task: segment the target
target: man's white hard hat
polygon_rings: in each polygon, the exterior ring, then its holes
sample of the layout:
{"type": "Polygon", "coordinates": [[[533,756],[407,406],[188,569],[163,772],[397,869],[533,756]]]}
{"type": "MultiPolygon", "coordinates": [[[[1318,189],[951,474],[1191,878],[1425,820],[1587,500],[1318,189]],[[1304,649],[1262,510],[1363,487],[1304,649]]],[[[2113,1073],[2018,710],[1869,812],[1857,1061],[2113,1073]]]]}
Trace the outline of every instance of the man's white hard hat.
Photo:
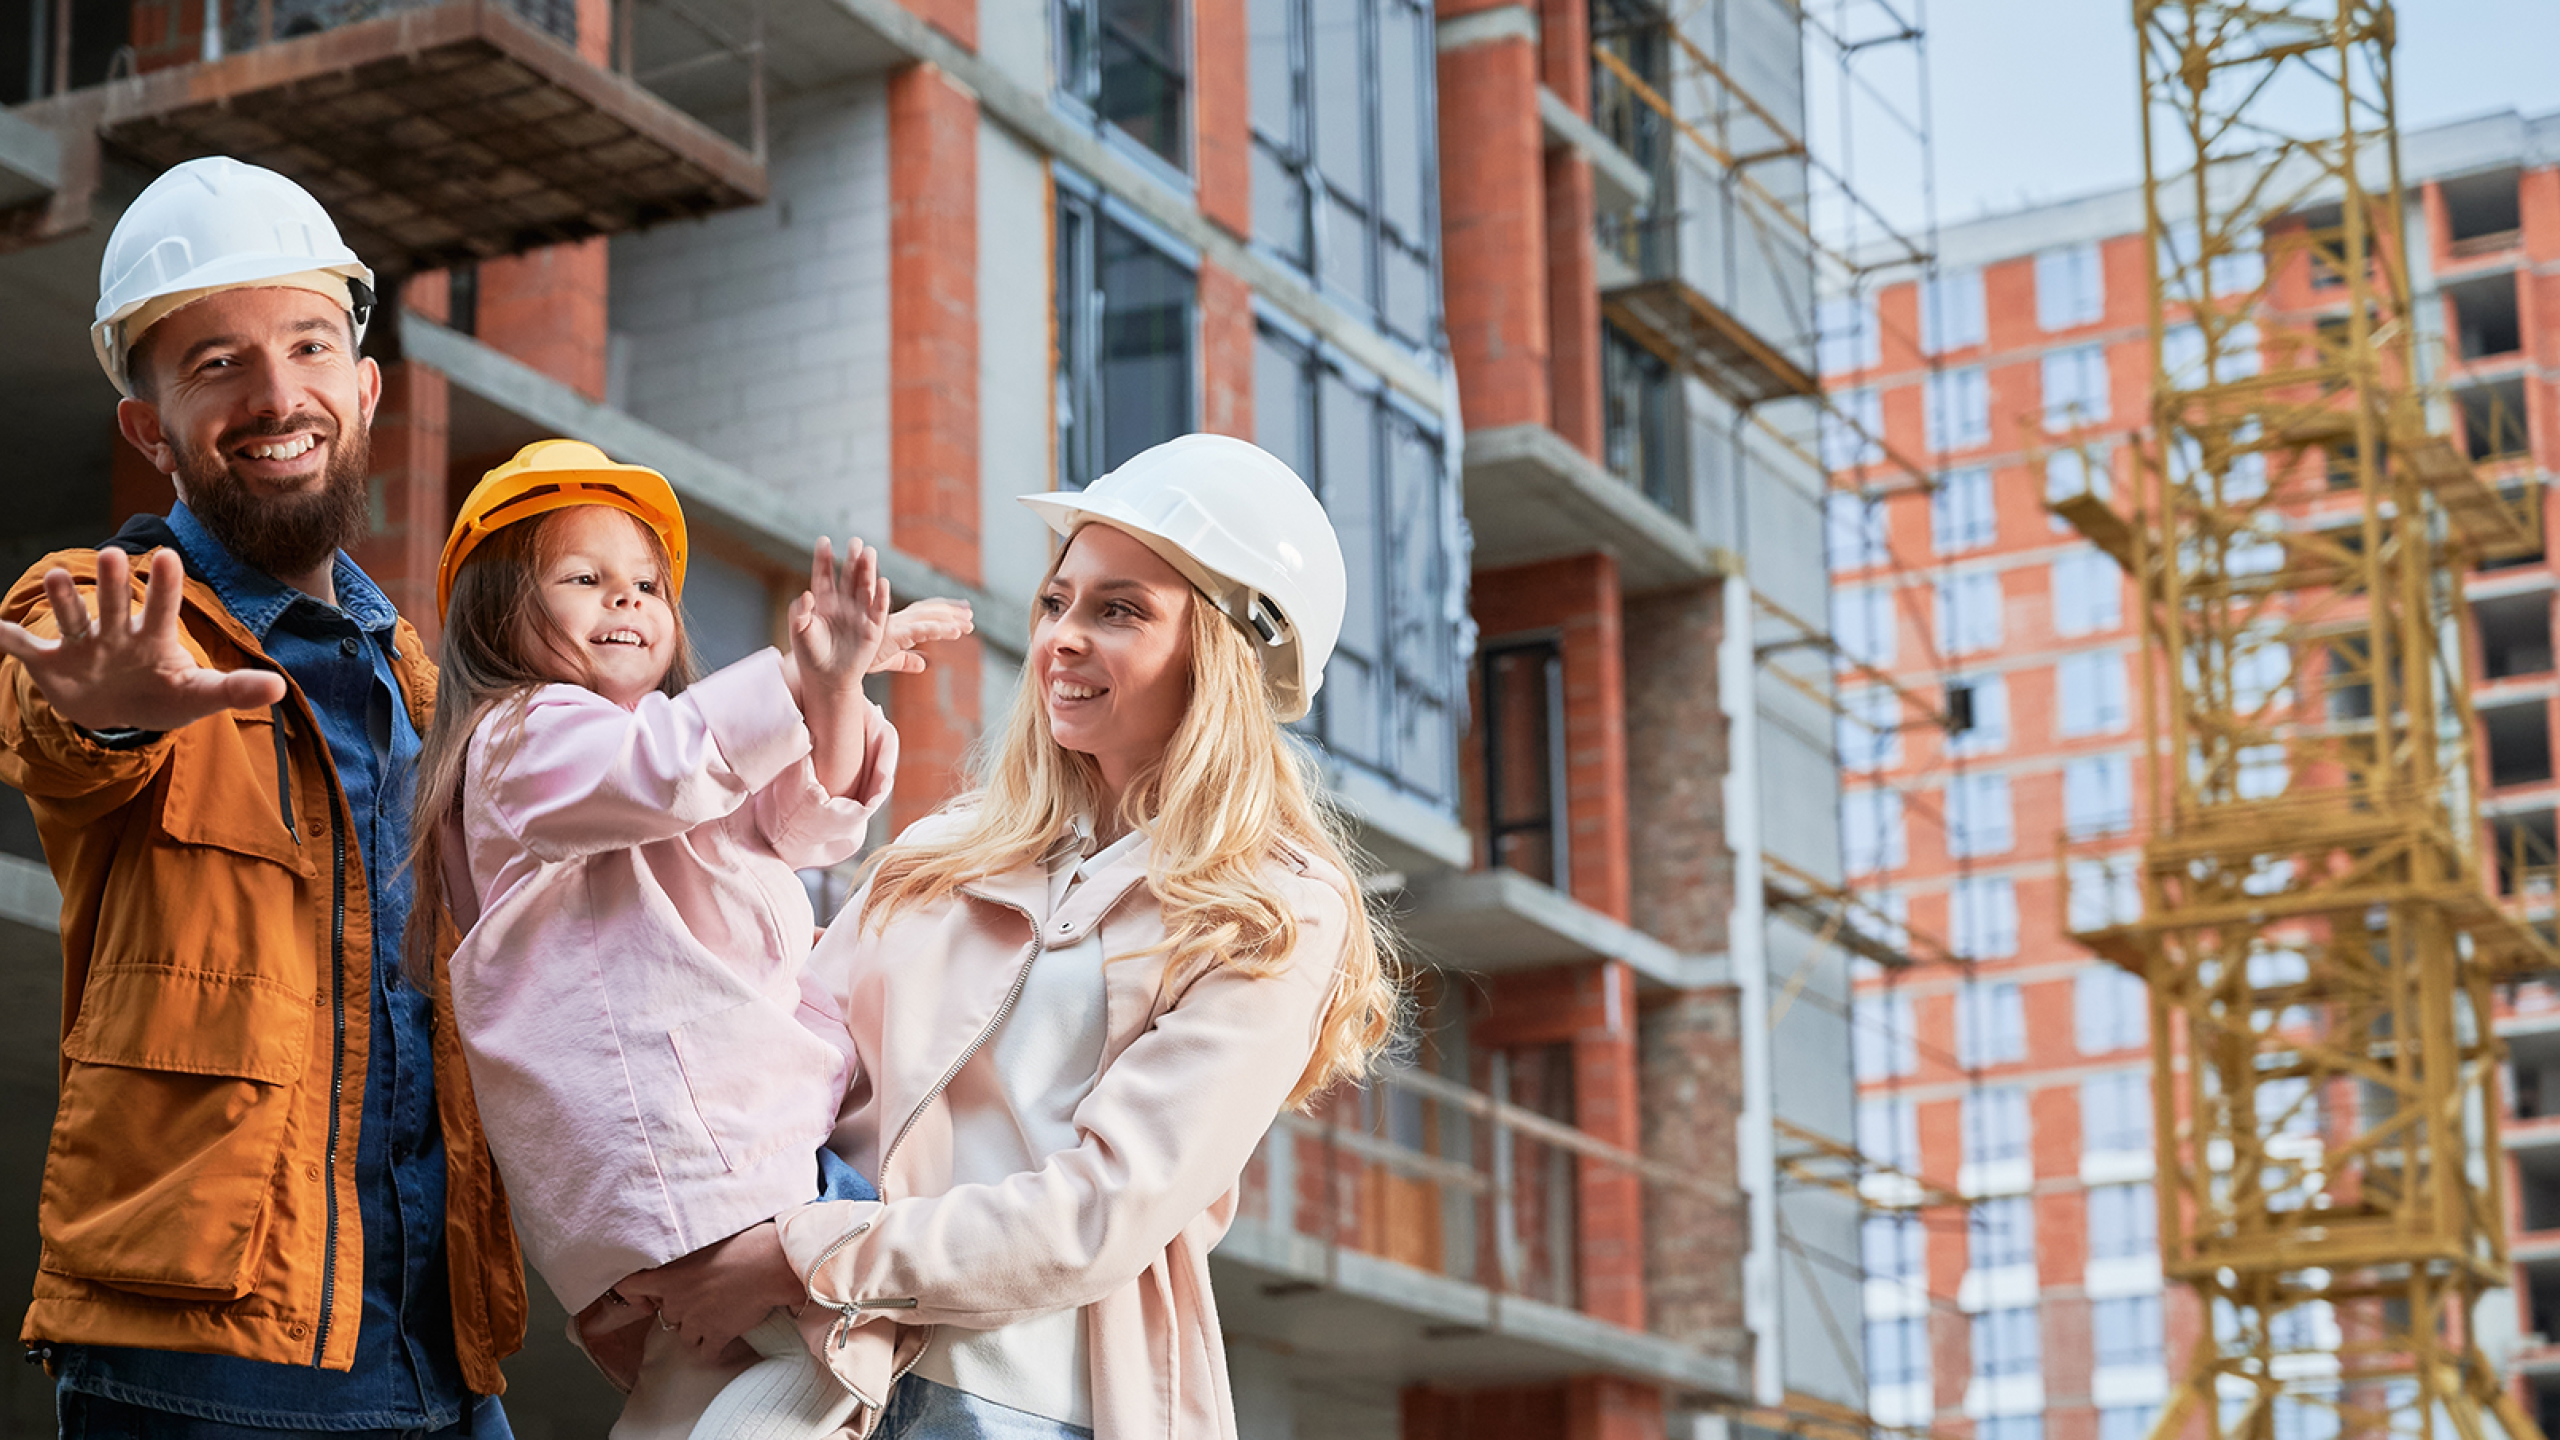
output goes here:
{"type": "Polygon", "coordinates": [[[360,343],[373,306],[374,274],[343,241],[330,217],[307,191],[280,173],[218,155],[184,162],[156,178],[122,215],[106,245],[92,335],[97,359],[123,395],[135,394],[126,364],[134,343],[151,325],[182,306],[224,289],[275,286],[307,289],[334,299],[349,311],[360,343]]]}
{"type": "Polygon", "coordinates": [[[1296,721],[1308,712],[1341,629],[1346,603],[1346,570],[1336,532],[1316,495],[1285,462],[1249,442],[1223,436],[1195,433],[1144,450],[1084,490],[1018,497],[1061,535],[1071,537],[1084,524],[1103,523],[1130,534],[1175,568],[1257,644],[1270,697],[1281,722],[1296,721]]]}

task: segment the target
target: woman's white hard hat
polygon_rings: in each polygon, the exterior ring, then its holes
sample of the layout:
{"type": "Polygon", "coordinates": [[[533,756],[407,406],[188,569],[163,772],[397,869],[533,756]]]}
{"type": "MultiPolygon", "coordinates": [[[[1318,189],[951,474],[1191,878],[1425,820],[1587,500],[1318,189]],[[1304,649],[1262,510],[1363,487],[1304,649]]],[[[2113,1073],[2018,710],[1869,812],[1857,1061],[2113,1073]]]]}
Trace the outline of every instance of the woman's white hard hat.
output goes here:
{"type": "Polygon", "coordinates": [[[1062,536],[1071,537],[1083,525],[1102,522],[1131,535],[1175,568],[1258,644],[1270,697],[1281,722],[1295,721],[1308,713],[1342,626],[1346,603],[1346,570],[1337,534],[1318,498],[1287,464],[1249,441],[1195,433],[1144,450],[1084,490],[1018,497],[1062,536]]]}
{"type": "Polygon", "coordinates": [[[99,363],[124,395],[134,395],[127,359],[139,336],[167,313],[222,289],[274,286],[308,289],[336,300],[349,311],[359,344],[374,303],[374,274],[343,241],[328,214],[308,192],[284,175],[228,157],[216,156],[186,161],[156,178],[121,216],[104,249],[92,340],[99,363]]]}

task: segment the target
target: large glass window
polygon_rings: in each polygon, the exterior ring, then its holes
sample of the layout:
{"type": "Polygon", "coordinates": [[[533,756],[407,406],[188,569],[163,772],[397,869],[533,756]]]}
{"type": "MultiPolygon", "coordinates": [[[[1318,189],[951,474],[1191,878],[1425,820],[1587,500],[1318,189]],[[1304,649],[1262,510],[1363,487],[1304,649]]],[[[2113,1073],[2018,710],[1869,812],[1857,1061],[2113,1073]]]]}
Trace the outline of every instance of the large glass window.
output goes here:
{"type": "Polygon", "coordinates": [[[1937,585],[1938,648],[1945,655],[1961,655],[1999,649],[2003,634],[2003,596],[1998,572],[1978,571],[1942,579],[1937,585]]]}
{"type": "Polygon", "coordinates": [[[1942,554],[1952,554],[1993,545],[1997,538],[1997,515],[1991,474],[1986,468],[1973,467],[1946,472],[1931,499],[1933,549],[1942,554]]]}
{"type": "Polygon", "coordinates": [[[1979,1199],[1968,1209],[1968,1266],[1976,1271],[2035,1265],[2036,1260],[2033,1200],[2029,1195],[1979,1199]]]}
{"type": "Polygon", "coordinates": [[[2017,954],[2019,933],[2017,906],[2013,881],[2007,876],[1958,878],[1950,889],[1951,945],[1958,957],[1976,959],[2008,957],[2017,954]]]}
{"type": "Polygon", "coordinates": [[[1926,1384],[1932,1379],[1926,1316],[1913,1316],[1889,1320],[1875,1320],[1866,1322],[1867,1382],[1871,1389],[1926,1384]]]}
{"type": "Polygon", "coordinates": [[[1080,489],[1141,450],[1195,429],[1196,278],[1191,268],[1104,201],[1061,178],[1057,235],[1059,368],[1057,378],[1061,484],[1080,489]]]}
{"type": "Polygon", "coordinates": [[[2129,723],[2124,658],[2118,651],[2099,651],[2061,657],[2056,666],[2056,686],[2059,699],[2057,733],[2065,737],[2117,732],[2129,723]]]}
{"type": "Polygon", "coordinates": [[[2014,1063],[2026,1058],[2026,1028],[2021,987],[2013,982],[1966,981],[1957,992],[1957,1006],[1959,1063],[1967,1068],[2014,1063]]]}
{"type": "Polygon", "coordinates": [[[1910,996],[1897,993],[1874,993],[1858,996],[1853,1003],[1853,1074],[1862,1082],[1911,1075],[1917,1068],[1916,1028],[1910,996]]]}
{"type": "Polygon", "coordinates": [[[1058,89],[1090,111],[1098,122],[1114,128],[1169,165],[1186,171],[1189,167],[1185,118],[1188,108],[1187,18],[1182,0],[1053,0],[1058,89]]]}
{"type": "Polygon", "coordinates": [[[1861,1257],[1867,1279],[1922,1284],[1927,1280],[1927,1232],[1918,1215],[1901,1212],[1868,1215],[1861,1224],[1861,1257]]]}
{"type": "Polygon", "coordinates": [[[1436,50],[1430,8],[1409,0],[1249,0],[1254,225],[1257,241],[1411,344],[1428,345],[1436,319],[1436,190],[1433,81],[1436,50]]]}
{"type": "Polygon", "coordinates": [[[2124,1184],[2091,1187],[2086,1193],[2088,1222],[2089,1255],[2092,1260],[2127,1260],[2152,1258],[2156,1255],[2157,1203],[2150,1184],[2124,1184]]]}
{"type": "Polygon", "coordinates": [[[2133,806],[2130,761],[2125,755],[2101,755],[2072,760],[2065,765],[2064,782],[2066,831],[2075,839],[2127,832],[2133,825],[2133,806]]]}
{"type": "Polygon", "coordinates": [[[2095,242],[2056,247],[2037,254],[2035,263],[2039,326],[2050,333],[2097,322],[2104,313],[2104,281],[2100,247],[2095,242]]]}
{"type": "Polygon", "coordinates": [[[1943,272],[1920,283],[1922,346],[1925,353],[1935,355],[1983,344],[1987,334],[1982,271],[1977,267],[1943,272]]]}
{"type": "Polygon", "coordinates": [[[1944,790],[1946,838],[1949,856],[1959,858],[2001,855],[2014,847],[2013,809],[2008,776],[2000,772],[1954,776],[1944,790]]]}
{"type": "Polygon", "coordinates": [[[2151,1092],[2147,1073],[2124,1070],[2089,1076],[2083,1080],[2081,1094],[2083,1150],[2087,1155],[2149,1151],[2152,1141],[2151,1092]]]}
{"type": "Polygon", "coordinates": [[[1257,441],[1293,466],[1317,491],[1341,539],[1350,583],[1343,627],[1307,728],[1330,752],[1441,808],[1455,805],[1454,740],[1463,626],[1458,611],[1457,503],[1437,428],[1371,379],[1298,339],[1266,327],[1256,336],[1257,441]]]}
{"type": "Polygon", "coordinates": [[[1908,860],[1901,794],[1884,788],[1846,791],[1841,797],[1842,861],[1846,874],[1859,875],[1901,866],[1908,860]]]}
{"type": "Polygon", "coordinates": [[[1977,365],[1930,374],[1923,384],[1928,444],[1935,451],[1963,450],[1987,444],[1990,439],[1990,398],[1985,371],[1977,365]]]}
{"type": "Polygon", "coordinates": [[[2040,1373],[2040,1340],[2037,1309],[2031,1305],[1989,1310],[1972,1318],[1973,1372],[1977,1379],[2030,1378],[2040,1373]]]}
{"type": "Polygon", "coordinates": [[[1680,421],[1678,380],[1665,360],[1634,342],[1613,324],[1602,323],[1603,398],[1603,459],[1609,471],[1667,511],[1685,517],[1689,509],[1679,446],[1680,421]]]}
{"type": "Polygon", "coordinates": [[[2103,1054],[2147,1044],[2149,1004],[2148,989],[2140,978],[2109,965],[2093,963],[2074,977],[2075,1032],[2078,1048],[2083,1055],[2103,1054]]]}
{"type": "Polygon", "coordinates": [[[1971,1164],[1988,1164],[2027,1159],[2030,1153],[2029,1107],[2026,1092],[2015,1087],[1989,1087],[1975,1090],[1964,1098],[1962,1112],[1964,1159],[1971,1164]]]}
{"type": "Polygon", "coordinates": [[[2095,1300],[2092,1305],[2093,1358],[2097,1369],[2127,1366],[2157,1366],[2164,1362],[2164,1348],[2161,1303],[2159,1295],[2141,1295],[2095,1300]]]}

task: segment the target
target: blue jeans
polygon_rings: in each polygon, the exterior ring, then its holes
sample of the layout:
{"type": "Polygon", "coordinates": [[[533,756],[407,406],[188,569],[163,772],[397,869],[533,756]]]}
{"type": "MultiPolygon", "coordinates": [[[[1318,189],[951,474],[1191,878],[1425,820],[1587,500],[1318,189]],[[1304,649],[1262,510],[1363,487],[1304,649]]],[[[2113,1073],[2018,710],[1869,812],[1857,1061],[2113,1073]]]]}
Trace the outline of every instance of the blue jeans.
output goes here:
{"type": "Polygon", "coordinates": [[[1091,1440],[1093,1431],[1007,1407],[911,1374],[898,1381],[872,1440],[1091,1440]]]}
{"type": "Polygon", "coordinates": [[[56,1394],[61,1440],[450,1440],[468,1435],[473,1440],[513,1440],[501,1402],[496,1397],[475,1397],[473,1410],[462,1421],[438,1430],[297,1431],[245,1426],[189,1417],[89,1394],[64,1390],[56,1394]]]}

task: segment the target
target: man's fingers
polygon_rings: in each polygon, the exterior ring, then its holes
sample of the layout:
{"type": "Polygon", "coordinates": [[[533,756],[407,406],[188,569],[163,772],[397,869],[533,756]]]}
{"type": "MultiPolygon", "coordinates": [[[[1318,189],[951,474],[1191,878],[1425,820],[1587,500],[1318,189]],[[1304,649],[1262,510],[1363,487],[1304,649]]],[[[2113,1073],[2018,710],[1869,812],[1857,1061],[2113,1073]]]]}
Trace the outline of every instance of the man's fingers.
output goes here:
{"type": "Polygon", "coordinates": [[[224,672],[198,669],[179,676],[177,683],[182,692],[214,709],[265,709],[281,701],[287,692],[283,678],[270,672],[254,670],[224,672]]]}
{"type": "Polygon", "coordinates": [[[144,637],[174,636],[177,623],[184,582],[183,566],[174,549],[164,547],[153,552],[147,563],[147,583],[139,630],[144,637]]]}
{"type": "Polygon", "coordinates": [[[51,654],[59,648],[55,642],[49,641],[14,623],[0,621],[0,652],[25,662],[51,654]]]}
{"type": "Polygon", "coordinates": [[[131,562],[123,550],[109,547],[97,553],[96,609],[99,633],[108,638],[120,638],[129,632],[131,615],[131,562]]]}
{"type": "Polygon", "coordinates": [[[53,611],[58,632],[65,640],[77,640],[85,637],[90,631],[90,618],[87,606],[68,571],[59,566],[47,571],[43,582],[49,604],[53,611]]]}

